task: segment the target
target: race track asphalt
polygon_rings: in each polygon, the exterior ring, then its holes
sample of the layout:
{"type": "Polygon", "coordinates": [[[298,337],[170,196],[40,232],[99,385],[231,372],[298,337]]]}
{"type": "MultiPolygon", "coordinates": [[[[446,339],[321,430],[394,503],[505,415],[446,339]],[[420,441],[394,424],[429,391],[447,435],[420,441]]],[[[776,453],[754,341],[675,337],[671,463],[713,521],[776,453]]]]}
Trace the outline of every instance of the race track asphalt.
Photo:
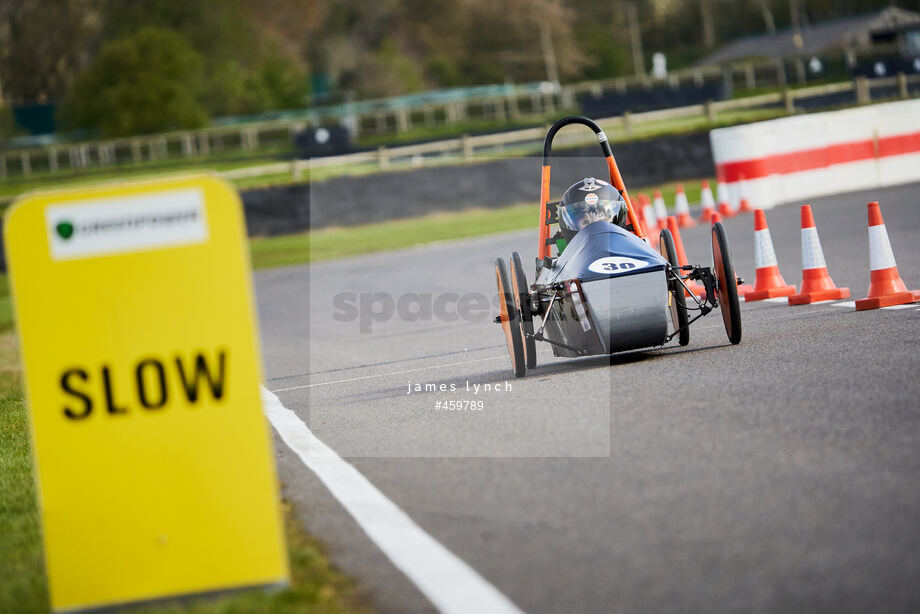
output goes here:
{"type": "MultiPolygon", "coordinates": [[[[539,348],[540,366],[521,380],[511,375],[503,333],[486,312],[473,321],[433,316],[413,321],[397,314],[361,333],[361,319],[336,320],[344,293],[386,293],[396,301],[407,294],[495,296],[493,259],[519,249],[532,276],[535,229],[256,274],[267,388],[440,543],[461,558],[527,612],[920,612],[920,307],[862,312],[829,304],[792,307],[775,303],[742,304],[744,336],[740,346],[729,345],[717,312],[694,324],[688,348],[672,346],[607,358],[555,359],[546,344],[539,348]],[[435,411],[436,401],[483,401],[483,411],[435,411]],[[410,383],[455,384],[456,392],[406,394],[410,383]],[[466,382],[501,386],[501,392],[467,393],[466,382]]],[[[285,495],[294,502],[306,527],[328,545],[333,561],[358,580],[373,605],[385,612],[429,612],[433,607],[372,543],[323,486],[276,436],[275,445],[285,495]]],[[[814,200],[814,212],[830,273],[839,286],[850,286],[853,299],[865,296],[869,283],[866,201],[879,199],[900,270],[910,288],[920,288],[920,184],[814,200]]],[[[799,206],[787,205],[767,212],[781,270],[788,283],[801,283],[799,206]]],[[[752,215],[725,221],[737,273],[754,282],[752,215]]],[[[690,261],[709,264],[709,229],[700,226],[683,232],[690,261]]]]}

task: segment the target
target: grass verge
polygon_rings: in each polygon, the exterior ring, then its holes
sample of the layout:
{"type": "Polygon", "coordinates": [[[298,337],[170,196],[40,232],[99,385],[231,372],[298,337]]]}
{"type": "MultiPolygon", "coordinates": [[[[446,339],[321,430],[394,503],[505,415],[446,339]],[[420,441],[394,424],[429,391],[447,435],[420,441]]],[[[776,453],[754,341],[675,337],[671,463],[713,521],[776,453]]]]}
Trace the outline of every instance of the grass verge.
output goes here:
{"type": "MultiPolygon", "coordinates": [[[[0,335],[0,612],[22,613],[47,612],[49,608],[47,587],[44,569],[39,518],[33,476],[27,416],[22,390],[15,336],[11,331],[0,335]]],[[[370,608],[353,582],[333,567],[320,544],[302,530],[290,505],[282,502],[292,576],[290,587],[277,592],[247,591],[217,598],[160,604],[132,611],[164,613],[227,614],[272,612],[281,614],[307,612],[330,614],[368,612],[370,608]]]]}
{"type": "Polygon", "coordinates": [[[490,210],[477,209],[460,212],[442,213],[411,219],[391,221],[371,225],[328,229],[288,236],[252,239],[250,245],[254,268],[263,268],[338,258],[399,248],[435,241],[465,238],[516,229],[535,227],[539,215],[535,205],[529,204],[490,210]]]}
{"type": "MultiPolygon", "coordinates": [[[[257,269],[313,262],[407,247],[436,241],[466,238],[506,231],[533,228],[535,236],[539,215],[536,203],[486,210],[478,209],[456,212],[435,214],[423,217],[385,222],[371,225],[328,229],[286,236],[251,239],[250,244],[253,266],[257,269]]],[[[700,180],[684,182],[685,191],[691,203],[699,202],[701,189],[700,180]]],[[[673,204],[679,181],[658,186],[670,208],[673,204]]],[[[642,191],[651,194],[650,189],[632,191],[633,196],[642,191]]],[[[714,179],[710,178],[710,184],[715,186],[714,179]]]]}

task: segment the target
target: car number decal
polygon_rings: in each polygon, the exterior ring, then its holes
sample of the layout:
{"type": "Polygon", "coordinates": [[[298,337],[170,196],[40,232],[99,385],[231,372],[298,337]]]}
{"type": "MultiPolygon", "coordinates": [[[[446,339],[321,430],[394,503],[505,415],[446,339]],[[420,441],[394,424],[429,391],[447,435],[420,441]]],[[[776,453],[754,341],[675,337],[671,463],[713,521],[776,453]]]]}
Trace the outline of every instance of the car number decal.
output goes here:
{"type": "Polygon", "coordinates": [[[648,266],[648,262],[623,256],[608,256],[594,261],[588,266],[589,270],[596,273],[614,275],[625,273],[648,266]]]}

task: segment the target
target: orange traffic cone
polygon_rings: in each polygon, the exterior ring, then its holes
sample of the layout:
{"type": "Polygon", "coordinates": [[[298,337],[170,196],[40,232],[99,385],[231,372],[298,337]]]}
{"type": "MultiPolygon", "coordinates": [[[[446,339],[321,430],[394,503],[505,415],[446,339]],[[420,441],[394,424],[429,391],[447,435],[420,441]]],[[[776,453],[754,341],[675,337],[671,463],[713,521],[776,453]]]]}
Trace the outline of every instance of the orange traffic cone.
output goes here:
{"type": "Polygon", "coordinates": [[[742,176],[740,183],[740,190],[741,194],[739,207],[737,213],[749,213],[754,210],[747,198],[746,182],[742,176]]]}
{"type": "MultiPolygon", "coordinates": [[[[676,217],[674,216],[667,216],[667,226],[673,237],[679,265],[684,266],[688,265],[688,261],[680,233],[676,217]]],[[[705,298],[705,288],[701,282],[693,280],[685,280],[684,284],[698,296],[701,300],[705,298]]],[[[685,291],[685,295],[689,296],[689,292],[685,291]]]]}
{"type": "Polygon", "coordinates": [[[634,211],[640,230],[642,235],[647,238],[649,237],[647,223],[645,216],[644,209],[641,205],[641,197],[636,199],[637,206],[634,211]]]}
{"type": "Polygon", "coordinates": [[[878,201],[867,204],[868,210],[870,262],[870,285],[867,297],[856,301],[856,310],[866,310],[889,306],[913,303],[920,301],[920,290],[909,291],[899,274],[878,201]]]}
{"type": "Polygon", "coordinates": [[[723,182],[718,180],[717,187],[717,195],[718,209],[730,208],[727,185],[723,182]]]}
{"type": "Polygon", "coordinates": [[[772,240],[763,209],[757,209],[754,213],[755,267],[755,282],[753,290],[745,293],[743,297],[745,302],[758,301],[768,298],[785,297],[795,294],[795,286],[786,284],[780,273],[772,240]]]}
{"type": "Polygon", "coordinates": [[[646,194],[640,192],[639,196],[640,208],[642,210],[646,227],[648,237],[651,244],[657,246],[659,238],[660,229],[658,220],[651,202],[646,194]]]}
{"type": "Polygon", "coordinates": [[[653,205],[657,220],[658,220],[658,225],[660,230],[666,228],[668,215],[665,203],[661,191],[656,189],[653,193],[653,205]]]}
{"type": "Polygon", "coordinates": [[[711,189],[707,180],[703,180],[701,186],[701,204],[702,208],[700,217],[698,219],[699,222],[704,223],[709,223],[711,215],[716,209],[715,203],[711,189]]]}
{"type": "Polygon", "coordinates": [[[653,227],[657,229],[658,225],[658,221],[653,208],[646,194],[642,193],[639,193],[639,205],[643,212],[644,218],[650,231],[653,227]]]}
{"type": "Polygon", "coordinates": [[[735,216],[736,214],[731,205],[729,201],[725,200],[727,201],[720,202],[718,206],[718,213],[725,218],[730,218],[735,216]]]}
{"type": "Polygon", "coordinates": [[[691,217],[687,198],[682,184],[678,184],[675,201],[675,212],[677,219],[678,226],[682,228],[691,227],[696,225],[696,222],[691,217]]]}
{"type": "Polygon", "coordinates": [[[843,299],[850,296],[849,288],[837,288],[828,273],[822,249],[816,228],[810,205],[803,205],[801,209],[801,231],[803,270],[803,281],[799,294],[788,296],[788,304],[793,305],[807,304],[819,301],[843,299]]]}

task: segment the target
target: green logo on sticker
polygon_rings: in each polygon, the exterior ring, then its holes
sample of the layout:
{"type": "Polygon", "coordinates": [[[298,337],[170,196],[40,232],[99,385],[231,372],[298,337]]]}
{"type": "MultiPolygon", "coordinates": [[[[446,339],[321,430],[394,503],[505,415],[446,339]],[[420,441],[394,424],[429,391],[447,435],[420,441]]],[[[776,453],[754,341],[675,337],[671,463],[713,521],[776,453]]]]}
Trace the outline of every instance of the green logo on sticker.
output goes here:
{"type": "Polygon", "coordinates": [[[59,236],[65,240],[71,238],[74,232],[74,227],[72,223],[67,221],[64,221],[57,224],[56,229],[59,236]]]}

